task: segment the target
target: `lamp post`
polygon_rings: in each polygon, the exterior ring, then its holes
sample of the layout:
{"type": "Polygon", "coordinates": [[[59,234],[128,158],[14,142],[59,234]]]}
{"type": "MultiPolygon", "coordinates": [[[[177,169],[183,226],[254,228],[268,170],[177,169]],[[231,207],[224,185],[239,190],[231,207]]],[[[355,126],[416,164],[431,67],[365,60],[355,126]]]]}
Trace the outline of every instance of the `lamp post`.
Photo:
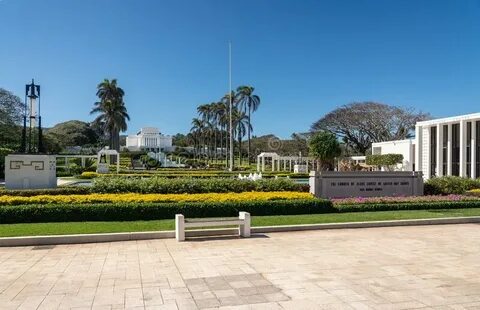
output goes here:
{"type": "Polygon", "coordinates": [[[23,120],[22,143],[22,153],[43,153],[43,139],[41,123],[40,108],[40,85],[35,85],[33,78],[31,84],[27,84],[25,90],[25,99],[23,120]],[[36,132],[37,121],[38,119],[38,132],[36,132]],[[28,120],[28,134],[27,131],[27,118],[28,120]]]}

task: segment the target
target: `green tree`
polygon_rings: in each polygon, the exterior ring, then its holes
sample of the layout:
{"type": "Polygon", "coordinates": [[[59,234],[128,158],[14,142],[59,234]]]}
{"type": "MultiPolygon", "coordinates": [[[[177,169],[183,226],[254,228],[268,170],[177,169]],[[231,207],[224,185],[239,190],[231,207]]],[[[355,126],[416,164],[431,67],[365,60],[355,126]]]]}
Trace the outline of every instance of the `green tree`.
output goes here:
{"type": "Polygon", "coordinates": [[[326,170],[332,169],[334,165],[334,159],[341,155],[341,150],[340,145],[335,135],[329,132],[322,131],[315,134],[310,138],[309,143],[309,148],[310,154],[316,158],[318,162],[317,169],[326,170]]]}
{"type": "Polygon", "coordinates": [[[21,143],[21,124],[24,106],[20,98],[7,90],[0,88],[0,146],[9,148],[15,150],[19,150],[21,143]]]}
{"type": "Polygon", "coordinates": [[[351,149],[358,154],[365,154],[373,142],[379,142],[411,138],[413,136],[416,123],[429,118],[429,115],[412,109],[373,102],[357,102],[342,106],[330,112],[314,123],[311,127],[311,132],[324,131],[332,132],[346,144],[346,148],[351,149]]]}
{"type": "Polygon", "coordinates": [[[237,88],[237,98],[239,109],[244,111],[247,115],[248,125],[247,129],[248,133],[248,146],[247,148],[248,164],[250,164],[251,155],[250,150],[251,152],[251,131],[253,131],[253,127],[251,124],[251,113],[257,111],[260,105],[260,97],[254,93],[254,87],[248,86],[241,86],[237,88]]]}
{"type": "Polygon", "coordinates": [[[108,134],[110,142],[110,148],[119,151],[120,149],[120,132],[127,131],[127,123],[130,119],[123,99],[124,95],[124,92],[122,88],[118,87],[116,79],[108,80],[107,78],[97,86],[97,92],[96,94],[100,100],[94,104],[94,108],[92,109],[91,114],[99,114],[94,121],[96,124],[101,124],[106,134],[108,134]]]}
{"type": "Polygon", "coordinates": [[[57,124],[51,128],[46,131],[46,135],[53,137],[58,141],[59,145],[63,148],[70,146],[80,146],[95,145],[100,138],[92,127],[91,124],[77,120],[72,120],[70,121],[64,122],[57,124]]]}
{"type": "Polygon", "coordinates": [[[242,139],[245,135],[248,130],[249,126],[248,118],[246,114],[242,112],[235,108],[233,111],[232,118],[233,121],[234,135],[237,139],[238,143],[239,164],[241,167],[242,163],[242,139]]]}

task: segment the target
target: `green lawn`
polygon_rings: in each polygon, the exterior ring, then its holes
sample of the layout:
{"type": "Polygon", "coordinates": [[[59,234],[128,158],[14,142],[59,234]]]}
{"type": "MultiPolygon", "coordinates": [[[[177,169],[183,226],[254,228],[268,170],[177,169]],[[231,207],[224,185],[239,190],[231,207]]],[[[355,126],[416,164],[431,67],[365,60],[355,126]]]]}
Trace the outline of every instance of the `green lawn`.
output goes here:
{"type": "MultiPolygon", "coordinates": [[[[348,222],[369,221],[411,219],[439,218],[444,217],[480,216],[480,208],[474,208],[470,209],[452,209],[430,210],[388,211],[327,214],[279,216],[260,216],[252,217],[252,226],[258,226],[290,225],[297,224],[332,223],[348,222]]],[[[39,235],[74,234],[102,233],[113,232],[128,232],[170,230],[174,229],[174,220],[159,220],[157,221],[106,222],[79,222],[57,223],[10,224],[0,224],[0,237],[39,235]]]]}

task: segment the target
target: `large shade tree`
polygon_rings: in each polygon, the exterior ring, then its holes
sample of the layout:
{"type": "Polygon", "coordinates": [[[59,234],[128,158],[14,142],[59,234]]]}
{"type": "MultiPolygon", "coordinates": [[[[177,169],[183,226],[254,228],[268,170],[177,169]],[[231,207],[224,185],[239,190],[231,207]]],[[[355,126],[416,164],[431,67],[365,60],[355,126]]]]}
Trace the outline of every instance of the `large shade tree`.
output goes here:
{"type": "Polygon", "coordinates": [[[343,140],[347,147],[352,148],[355,152],[363,154],[370,148],[372,143],[385,141],[406,139],[413,136],[416,122],[430,118],[428,114],[416,111],[413,109],[394,106],[373,102],[354,102],[340,107],[330,112],[314,123],[311,127],[311,132],[324,131],[328,131],[333,133],[343,140]]]}
{"type": "Polygon", "coordinates": [[[21,123],[24,107],[20,98],[7,90],[0,88],[0,147],[7,147],[17,151],[20,147],[21,141],[21,123]]]}
{"type": "Polygon", "coordinates": [[[97,85],[97,96],[100,100],[94,103],[94,107],[91,112],[91,114],[99,114],[94,121],[96,123],[101,125],[106,133],[109,137],[110,144],[110,148],[119,151],[120,149],[120,132],[127,130],[127,123],[130,119],[123,99],[124,95],[123,89],[118,86],[116,78],[111,80],[106,79],[97,85]]]}
{"type": "Polygon", "coordinates": [[[251,138],[251,132],[253,129],[251,122],[251,113],[257,111],[260,105],[260,97],[252,92],[254,92],[254,87],[248,86],[241,86],[237,88],[237,100],[239,107],[239,109],[245,112],[247,117],[248,126],[247,131],[248,137],[247,154],[248,160],[248,164],[250,164],[251,138]]]}

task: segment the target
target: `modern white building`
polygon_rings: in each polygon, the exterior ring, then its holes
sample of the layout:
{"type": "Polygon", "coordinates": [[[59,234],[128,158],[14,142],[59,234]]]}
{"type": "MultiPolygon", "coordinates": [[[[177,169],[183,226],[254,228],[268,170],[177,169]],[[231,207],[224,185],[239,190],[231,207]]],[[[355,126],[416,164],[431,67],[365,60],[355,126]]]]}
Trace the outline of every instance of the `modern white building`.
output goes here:
{"type": "Polygon", "coordinates": [[[126,146],[128,150],[133,151],[137,151],[141,150],[153,152],[157,152],[168,151],[173,148],[172,143],[172,136],[166,135],[161,134],[158,128],[152,127],[144,127],[135,135],[128,135],[126,139],[126,146]]]}
{"type": "Polygon", "coordinates": [[[480,177],[480,113],[465,115],[418,122],[416,125],[416,130],[415,139],[396,141],[391,141],[372,144],[372,154],[386,154],[391,153],[404,155],[404,170],[411,171],[421,171],[426,179],[438,176],[457,176],[471,178],[475,178],[480,177]],[[413,158],[410,154],[414,154],[413,158]]]}
{"type": "Polygon", "coordinates": [[[406,140],[385,141],[387,142],[372,143],[372,155],[398,154],[403,155],[403,162],[397,165],[395,168],[396,171],[415,171],[415,145],[416,143],[414,139],[404,139],[406,140]]]}

